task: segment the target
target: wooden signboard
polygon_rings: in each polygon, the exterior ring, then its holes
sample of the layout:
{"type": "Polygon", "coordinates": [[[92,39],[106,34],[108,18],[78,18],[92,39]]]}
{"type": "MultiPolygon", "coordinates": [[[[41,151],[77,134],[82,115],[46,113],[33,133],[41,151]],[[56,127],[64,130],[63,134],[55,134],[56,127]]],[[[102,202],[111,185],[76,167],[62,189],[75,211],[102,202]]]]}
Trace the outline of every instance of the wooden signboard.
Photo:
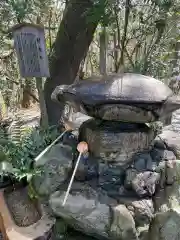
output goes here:
{"type": "Polygon", "coordinates": [[[21,76],[26,78],[29,77],[49,77],[48,56],[47,58],[46,50],[45,37],[44,28],[40,25],[24,23],[23,24],[19,24],[13,27],[12,30],[14,39],[15,49],[16,50],[19,64],[20,72],[21,76]]]}

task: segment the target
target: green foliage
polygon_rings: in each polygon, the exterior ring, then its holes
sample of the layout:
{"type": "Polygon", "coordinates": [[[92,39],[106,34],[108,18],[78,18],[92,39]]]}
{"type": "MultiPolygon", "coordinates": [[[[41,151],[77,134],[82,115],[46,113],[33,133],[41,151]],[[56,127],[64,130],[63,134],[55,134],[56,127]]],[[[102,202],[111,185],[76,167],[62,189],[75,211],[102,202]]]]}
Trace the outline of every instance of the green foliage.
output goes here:
{"type": "Polygon", "coordinates": [[[92,22],[98,22],[104,26],[108,26],[109,24],[112,20],[111,18],[113,17],[112,12],[112,5],[114,1],[112,0],[96,0],[95,2],[94,0],[94,4],[93,8],[88,11],[87,16],[87,21],[92,22]]]}
{"type": "Polygon", "coordinates": [[[175,1],[171,0],[154,0],[154,3],[162,10],[167,11],[171,8],[169,7],[172,7],[175,1]]]}
{"type": "Polygon", "coordinates": [[[31,1],[19,0],[9,0],[9,2],[15,14],[18,21],[18,22],[22,22],[24,19],[26,15],[29,11],[31,6],[31,1]]]}
{"type": "Polygon", "coordinates": [[[47,5],[51,2],[48,0],[12,0],[7,0],[7,4],[8,4],[12,11],[15,16],[16,19],[18,23],[25,21],[29,15],[30,16],[32,14],[37,14],[37,16],[41,14],[42,14],[42,9],[45,9],[47,5]]]}
{"type": "Polygon", "coordinates": [[[46,130],[43,130],[39,128],[36,128],[31,131],[22,138],[18,145],[10,141],[6,140],[6,144],[2,144],[0,147],[0,154],[1,170],[1,174],[12,174],[17,180],[21,180],[22,178],[26,177],[29,182],[30,180],[33,176],[41,173],[41,169],[35,169],[33,168],[33,164],[35,157],[45,149],[50,143],[56,139],[59,134],[57,128],[53,127],[50,128],[46,130]]]}
{"type": "Polygon", "coordinates": [[[38,199],[39,197],[39,196],[36,191],[34,187],[33,186],[32,181],[29,181],[28,190],[28,194],[31,199],[38,199]]]}

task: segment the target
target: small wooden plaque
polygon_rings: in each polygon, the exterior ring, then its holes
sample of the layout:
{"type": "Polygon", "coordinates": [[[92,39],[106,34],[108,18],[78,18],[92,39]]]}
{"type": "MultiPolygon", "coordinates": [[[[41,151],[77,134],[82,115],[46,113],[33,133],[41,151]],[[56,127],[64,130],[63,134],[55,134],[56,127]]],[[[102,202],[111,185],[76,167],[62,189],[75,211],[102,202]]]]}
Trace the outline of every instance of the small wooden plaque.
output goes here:
{"type": "Polygon", "coordinates": [[[20,73],[22,77],[50,77],[48,63],[48,58],[46,53],[46,49],[45,36],[44,29],[41,25],[29,24],[25,23],[23,24],[19,24],[13,27],[11,31],[13,32],[14,41],[18,59],[20,69],[20,73]]]}

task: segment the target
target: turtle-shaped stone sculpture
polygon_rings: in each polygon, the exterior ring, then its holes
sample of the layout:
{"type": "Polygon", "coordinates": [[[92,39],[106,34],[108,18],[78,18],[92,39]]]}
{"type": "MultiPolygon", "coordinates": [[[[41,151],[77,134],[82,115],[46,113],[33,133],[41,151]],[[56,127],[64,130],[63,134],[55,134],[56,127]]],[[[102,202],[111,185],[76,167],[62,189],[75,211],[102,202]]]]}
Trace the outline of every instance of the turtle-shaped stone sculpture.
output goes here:
{"type": "Polygon", "coordinates": [[[107,120],[130,122],[145,123],[156,121],[168,115],[172,112],[180,108],[180,96],[174,96],[170,88],[162,82],[152,77],[131,73],[125,73],[123,74],[111,74],[101,78],[96,78],[96,81],[89,80],[87,79],[71,85],[62,85],[57,87],[52,94],[52,99],[63,103],[69,104],[75,108],[77,112],[81,112],[92,117],[107,120]]]}

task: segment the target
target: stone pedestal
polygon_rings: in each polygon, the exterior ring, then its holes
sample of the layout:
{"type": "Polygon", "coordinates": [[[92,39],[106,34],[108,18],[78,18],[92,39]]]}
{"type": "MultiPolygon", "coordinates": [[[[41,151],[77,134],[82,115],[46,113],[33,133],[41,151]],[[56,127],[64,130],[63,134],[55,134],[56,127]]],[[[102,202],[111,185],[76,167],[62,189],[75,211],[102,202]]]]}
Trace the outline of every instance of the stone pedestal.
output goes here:
{"type": "Polygon", "coordinates": [[[79,131],[79,141],[85,141],[88,143],[90,154],[94,157],[100,158],[105,161],[112,162],[116,162],[120,165],[124,165],[130,161],[132,157],[135,153],[144,151],[145,150],[149,150],[151,143],[154,138],[154,134],[152,130],[145,124],[134,124],[118,122],[90,119],[82,124],[79,131]]]}

